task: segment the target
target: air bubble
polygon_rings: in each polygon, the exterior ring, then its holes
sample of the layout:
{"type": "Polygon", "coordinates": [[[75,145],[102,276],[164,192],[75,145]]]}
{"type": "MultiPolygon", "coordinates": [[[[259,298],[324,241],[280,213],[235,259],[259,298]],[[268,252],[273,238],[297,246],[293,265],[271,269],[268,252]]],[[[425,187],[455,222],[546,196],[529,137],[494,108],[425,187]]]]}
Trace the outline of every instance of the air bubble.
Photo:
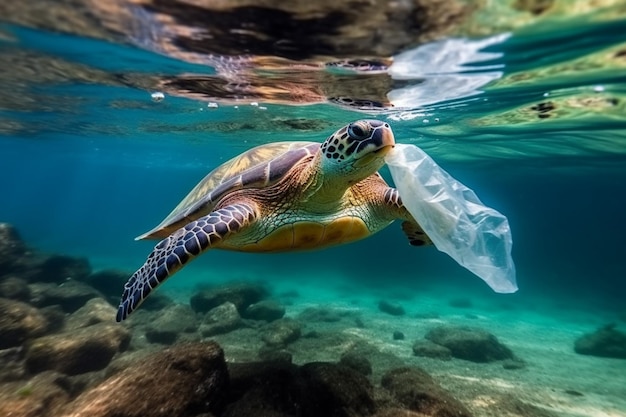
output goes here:
{"type": "Polygon", "coordinates": [[[153,102],[159,102],[163,101],[165,97],[164,93],[160,92],[154,92],[151,94],[151,98],[153,102]]]}

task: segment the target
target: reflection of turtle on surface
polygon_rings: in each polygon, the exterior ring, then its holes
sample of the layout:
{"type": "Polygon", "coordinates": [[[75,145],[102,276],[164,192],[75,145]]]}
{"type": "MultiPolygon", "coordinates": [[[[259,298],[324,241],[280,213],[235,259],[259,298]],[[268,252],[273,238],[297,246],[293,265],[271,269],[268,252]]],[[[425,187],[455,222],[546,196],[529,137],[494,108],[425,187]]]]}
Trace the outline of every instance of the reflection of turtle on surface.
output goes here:
{"type": "Polygon", "coordinates": [[[419,246],[432,243],[403,205],[397,191],[389,186],[377,172],[384,164],[384,157],[395,146],[394,136],[388,124],[374,120],[361,120],[343,127],[321,144],[313,142],[276,142],[256,147],[225,163],[206,176],[158,226],[138,238],[162,238],[140,269],[134,273],[125,286],[117,317],[118,322],[126,319],[155,288],[196,256],[209,249],[223,249],[251,252],[271,252],[316,249],[355,241],[376,233],[397,219],[404,220],[402,227],[412,245],[419,246]]]}

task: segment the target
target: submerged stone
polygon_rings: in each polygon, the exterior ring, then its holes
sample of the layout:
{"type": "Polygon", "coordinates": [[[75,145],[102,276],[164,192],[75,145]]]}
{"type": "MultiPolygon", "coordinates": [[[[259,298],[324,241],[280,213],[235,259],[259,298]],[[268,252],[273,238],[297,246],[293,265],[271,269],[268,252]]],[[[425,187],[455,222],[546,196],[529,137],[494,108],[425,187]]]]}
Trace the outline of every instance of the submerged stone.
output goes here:
{"type": "Polygon", "coordinates": [[[62,255],[53,255],[46,258],[40,265],[40,272],[37,278],[38,281],[49,282],[54,282],[61,283],[67,280],[73,280],[84,281],[91,273],[91,267],[89,261],[85,258],[79,258],[62,255]]]}
{"type": "Polygon", "coordinates": [[[49,371],[37,375],[29,380],[9,383],[0,385],[0,416],[13,417],[42,417],[59,416],[66,405],[70,400],[71,395],[68,391],[69,382],[67,377],[55,372],[49,371]]]}
{"type": "Polygon", "coordinates": [[[27,281],[23,279],[13,276],[9,276],[0,280],[0,297],[16,300],[24,301],[28,301],[30,298],[30,290],[27,281]]]}
{"type": "Polygon", "coordinates": [[[219,334],[227,333],[242,327],[243,326],[243,322],[235,305],[229,301],[223,304],[210,310],[205,316],[199,328],[200,332],[203,336],[208,337],[219,334]]]}
{"type": "Polygon", "coordinates": [[[404,315],[405,314],[405,310],[404,309],[400,304],[391,302],[389,301],[383,300],[379,302],[378,306],[379,310],[385,313],[396,316],[404,315]]]}
{"type": "Polygon", "coordinates": [[[53,305],[60,305],[64,311],[71,313],[77,310],[92,298],[103,297],[101,293],[89,285],[82,282],[71,279],[58,285],[53,283],[38,283],[30,285],[31,295],[31,303],[36,306],[41,307],[53,305]]]}
{"type": "Polygon", "coordinates": [[[202,290],[192,296],[190,300],[190,304],[194,311],[203,313],[208,311],[227,302],[233,303],[240,313],[244,311],[250,305],[258,302],[267,297],[269,294],[266,288],[260,284],[246,283],[240,284],[233,284],[226,286],[212,289],[202,290]]]}
{"type": "Polygon", "coordinates": [[[115,317],[117,310],[110,304],[102,298],[93,298],[86,302],[86,304],[71,314],[67,318],[65,326],[67,330],[73,330],[86,327],[100,323],[115,323],[115,317]]]}
{"type": "Polygon", "coordinates": [[[130,340],[130,333],[125,327],[118,325],[104,324],[102,323],[79,329],[42,337],[32,340],[28,345],[26,356],[26,365],[30,372],[37,373],[46,370],[55,370],[70,375],[74,375],[102,369],[106,367],[117,352],[125,350],[130,340]]]}
{"type": "Polygon", "coordinates": [[[268,345],[277,347],[284,346],[295,341],[300,338],[302,326],[301,323],[290,318],[284,318],[270,323],[261,329],[262,333],[261,339],[268,345]]]}
{"type": "Polygon", "coordinates": [[[26,251],[26,246],[21,239],[16,229],[11,225],[7,223],[0,223],[0,276],[7,272],[10,272],[12,267],[20,257],[24,255],[26,251]]]}
{"type": "Polygon", "coordinates": [[[441,387],[428,373],[421,369],[416,367],[403,367],[389,371],[383,375],[381,382],[382,387],[388,390],[395,398],[400,403],[405,407],[428,416],[455,417],[470,417],[471,413],[461,402],[457,400],[448,392],[441,387]]]}
{"type": "Polygon", "coordinates": [[[69,408],[65,417],[158,417],[191,416],[214,412],[219,409],[224,399],[224,393],[228,385],[228,375],[222,349],[214,342],[183,344],[151,354],[131,365],[80,395],[69,408]]]}
{"type": "Polygon", "coordinates": [[[23,302],[0,298],[0,349],[8,348],[22,345],[26,340],[43,335],[48,329],[49,324],[45,316],[35,308],[23,302]]]}
{"type": "Polygon", "coordinates": [[[177,304],[171,306],[160,312],[151,320],[146,329],[146,338],[152,343],[162,343],[169,344],[174,342],[181,333],[188,333],[195,332],[198,328],[198,321],[194,312],[188,305],[177,304]]]}
{"type": "Polygon", "coordinates": [[[285,307],[273,300],[262,300],[253,304],[252,304],[245,309],[242,315],[243,318],[254,320],[261,320],[270,322],[282,318],[285,314],[285,307]]]}
{"type": "Polygon", "coordinates": [[[229,366],[231,377],[231,388],[229,398],[223,417],[256,416],[290,416],[313,417],[325,416],[342,417],[370,416],[375,409],[373,387],[365,376],[348,367],[324,362],[309,363],[299,367],[285,362],[261,362],[259,363],[236,363],[229,366]]]}
{"type": "Polygon", "coordinates": [[[452,356],[451,350],[446,347],[433,342],[429,340],[417,340],[413,345],[412,349],[415,356],[434,358],[444,360],[450,360],[452,356]]]}
{"type": "Polygon", "coordinates": [[[622,359],[626,359],[626,333],[616,329],[616,323],[611,323],[595,331],[594,333],[586,334],[575,341],[574,351],[579,354],[622,359]]]}
{"type": "Polygon", "coordinates": [[[507,347],[498,341],[495,336],[483,329],[479,328],[463,326],[442,325],[434,328],[425,335],[426,339],[449,349],[453,357],[480,363],[514,358],[512,351],[507,347]]]}

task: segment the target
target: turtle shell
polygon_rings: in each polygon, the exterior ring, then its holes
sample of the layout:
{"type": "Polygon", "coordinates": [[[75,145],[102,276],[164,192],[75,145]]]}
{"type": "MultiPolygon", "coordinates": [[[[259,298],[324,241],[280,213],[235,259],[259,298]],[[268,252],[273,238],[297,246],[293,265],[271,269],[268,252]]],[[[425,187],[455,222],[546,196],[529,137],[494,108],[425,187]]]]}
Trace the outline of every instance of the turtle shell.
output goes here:
{"type": "Polygon", "coordinates": [[[230,192],[248,188],[262,188],[273,184],[280,180],[298,162],[304,158],[318,152],[321,143],[300,141],[288,141],[271,143],[255,147],[233,158],[216,168],[203,178],[163,221],[157,226],[143,235],[138,236],[135,240],[154,238],[165,238],[184,225],[213,211],[218,201],[230,192]]]}

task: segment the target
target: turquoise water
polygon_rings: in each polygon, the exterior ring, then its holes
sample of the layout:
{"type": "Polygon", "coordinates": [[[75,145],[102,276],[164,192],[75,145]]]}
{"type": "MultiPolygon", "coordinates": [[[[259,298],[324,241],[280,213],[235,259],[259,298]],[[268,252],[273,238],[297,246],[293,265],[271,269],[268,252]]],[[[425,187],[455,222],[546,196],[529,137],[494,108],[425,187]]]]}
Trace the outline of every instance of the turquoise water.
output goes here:
{"type": "MultiPolygon", "coordinates": [[[[422,95],[403,98],[403,108],[359,110],[330,103],[303,105],[196,98],[166,93],[162,102],[152,100],[153,88],[142,87],[142,78],[175,76],[190,73],[214,76],[216,68],[178,59],[125,42],[118,43],[8,24],[1,25],[0,60],[2,64],[0,123],[0,221],[13,224],[28,244],[41,251],[87,257],[95,270],[113,268],[131,272],[140,267],[155,242],[132,240],[158,223],[210,169],[254,145],[281,140],[322,140],[344,124],[363,117],[389,121],[398,142],[419,145],[453,176],[474,190],[484,203],[506,214],[512,227],[519,293],[508,295],[495,295],[484,283],[434,248],[410,248],[397,223],[369,239],[346,246],[308,253],[261,255],[217,251],[205,254],[162,287],[165,292],[186,295],[198,285],[244,279],[264,281],[278,288],[311,291],[310,301],[323,303],[344,302],[350,297],[403,296],[411,311],[419,311],[420,300],[433,308],[461,295],[475,297],[492,306],[481,312],[492,320],[512,320],[516,313],[500,313],[494,305],[516,306],[520,315],[550,324],[559,318],[576,322],[576,333],[622,317],[626,308],[626,224],[623,219],[626,208],[626,61],[620,52],[626,49],[626,20],[586,21],[580,18],[524,28],[486,47],[489,58],[446,75],[453,77],[489,75],[490,81],[468,92],[438,86],[466,86],[469,81],[447,84],[432,74],[419,74],[408,85],[428,87],[422,95]]],[[[625,392],[616,388],[600,400],[614,407],[604,415],[626,415],[618,399],[625,392]]],[[[617,386],[626,373],[622,361],[614,365],[623,371],[614,376],[617,386]]]]}
{"type": "MultiPolygon", "coordinates": [[[[151,247],[151,242],[134,242],[132,238],[157,224],[211,168],[253,145],[280,140],[321,140],[349,121],[372,116],[328,104],[306,106],[262,105],[221,106],[213,111],[204,102],[168,96],[160,103],[151,102],[150,91],[93,82],[49,82],[21,85],[11,92],[12,84],[4,82],[5,96],[25,94],[32,100],[27,108],[3,108],[2,169],[4,202],[0,207],[0,218],[15,225],[26,240],[39,249],[89,257],[97,267],[136,268],[151,247]],[[287,125],[289,119],[297,119],[300,124],[287,125]]],[[[532,83],[494,88],[472,97],[438,103],[407,112],[389,111],[377,116],[390,121],[399,142],[416,144],[426,150],[444,169],[476,191],[483,201],[509,217],[514,235],[514,251],[522,293],[534,292],[597,299],[619,308],[624,289],[624,222],[620,221],[625,206],[626,152],[622,95],[626,88],[624,70],[581,72],[580,76],[555,74],[532,83]],[[531,114],[522,123],[501,118],[476,126],[476,121],[545,101],[544,94],[573,98],[584,93],[622,101],[614,114],[591,111],[558,120],[538,119],[531,114]],[[409,113],[413,120],[393,120],[409,113]]],[[[390,262],[397,281],[424,285],[458,278],[461,286],[480,290],[484,285],[433,249],[408,248],[399,227],[391,227],[375,237],[353,245],[316,253],[263,256],[225,253],[210,254],[190,268],[229,270],[229,265],[251,264],[262,269],[284,264],[284,274],[303,262],[320,263],[360,284],[388,283],[390,262]],[[377,261],[363,265],[358,254],[375,246],[377,261]]],[[[192,65],[128,46],[11,26],[3,27],[18,40],[4,43],[4,50],[61,59],[114,75],[183,73],[194,69],[192,65]]],[[[505,52],[490,65],[504,64],[504,76],[569,61],[625,42],[626,35],[614,29],[625,22],[582,26],[565,35],[561,30],[547,33],[549,41],[539,43],[530,35],[514,36],[489,50],[505,52]]]]}

